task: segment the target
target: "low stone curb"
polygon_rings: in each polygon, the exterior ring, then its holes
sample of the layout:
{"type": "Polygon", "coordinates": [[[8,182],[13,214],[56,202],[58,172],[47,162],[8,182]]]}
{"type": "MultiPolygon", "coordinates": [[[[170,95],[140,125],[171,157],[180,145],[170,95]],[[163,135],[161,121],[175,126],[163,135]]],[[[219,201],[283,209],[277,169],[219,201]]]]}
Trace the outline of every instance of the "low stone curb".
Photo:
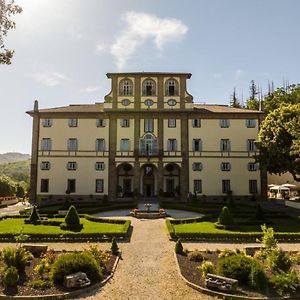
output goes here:
{"type": "Polygon", "coordinates": [[[28,300],[32,299],[37,300],[41,299],[42,300],[47,300],[66,299],[75,298],[83,294],[91,292],[94,290],[98,289],[107,283],[113,276],[116,269],[121,256],[121,252],[120,252],[116,259],[116,260],[113,266],[111,274],[105,279],[100,282],[86,288],[78,290],[60,294],[50,295],[40,295],[36,296],[32,295],[28,296],[11,296],[0,294],[0,299],[11,299],[24,300],[28,300]]]}
{"type": "Polygon", "coordinates": [[[264,300],[268,299],[273,300],[293,300],[300,299],[297,297],[257,297],[243,296],[228,294],[208,289],[197,285],[189,281],[182,275],[179,264],[177,258],[175,251],[174,253],[174,257],[179,275],[188,286],[204,294],[217,297],[222,299],[231,300],[264,300]]]}

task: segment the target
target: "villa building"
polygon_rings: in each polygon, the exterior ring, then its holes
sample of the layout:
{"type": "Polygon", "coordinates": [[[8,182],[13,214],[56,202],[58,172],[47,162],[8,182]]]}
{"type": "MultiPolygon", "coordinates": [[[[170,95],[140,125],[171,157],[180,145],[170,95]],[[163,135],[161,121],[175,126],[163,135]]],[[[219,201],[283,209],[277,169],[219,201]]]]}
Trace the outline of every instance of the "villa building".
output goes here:
{"type": "Polygon", "coordinates": [[[33,111],[27,113],[33,117],[33,129],[31,175],[31,199],[63,199],[68,193],[75,199],[103,198],[105,194],[111,200],[121,197],[162,197],[186,200],[189,193],[204,195],[208,198],[218,198],[232,192],[233,196],[249,198],[254,194],[266,194],[266,173],[261,171],[255,162],[253,157],[256,153],[255,141],[257,137],[260,124],[264,116],[263,112],[217,105],[198,104],[193,102],[193,97],[187,92],[186,81],[191,77],[191,73],[170,73],[138,72],[134,73],[108,73],[107,77],[111,80],[111,90],[102,103],[40,109],[36,100],[33,111]]]}

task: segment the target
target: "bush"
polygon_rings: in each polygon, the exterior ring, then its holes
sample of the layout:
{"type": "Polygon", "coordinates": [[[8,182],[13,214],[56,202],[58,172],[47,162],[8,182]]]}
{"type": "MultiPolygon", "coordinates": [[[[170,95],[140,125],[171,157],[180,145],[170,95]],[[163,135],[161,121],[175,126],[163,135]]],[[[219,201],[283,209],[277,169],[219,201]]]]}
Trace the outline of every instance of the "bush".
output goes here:
{"type": "Polygon", "coordinates": [[[83,228],[83,224],[80,224],[80,219],[77,212],[76,208],[72,205],[69,209],[65,218],[65,222],[60,225],[61,229],[66,230],[70,230],[79,231],[83,228]]]}
{"type": "Polygon", "coordinates": [[[49,280],[36,279],[31,281],[28,284],[31,288],[36,289],[45,290],[53,286],[53,283],[49,280]]]}
{"type": "Polygon", "coordinates": [[[191,261],[202,262],[204,260],[203,256],[200,251],[196,250],[194,251],[193,251],[189,253],[188,254],[188,259],[191,261]]]}
{"type": "Polygon", "coordinates": [[[221,258],[232,256],[237,254],[236,251],[229,249],[223,249],[225,250],[221,250],[218,256],[219,260],[221,258]]]}
{"type": "Polygon", "coordinates": [[[265,274],[263,266],[258,262],[254,260],[252,262],[251,270],[249,276],[249,282],[251,287],[257,290],[261,290],[259,291],[265,290],[265,289],[267,286],[267,278],[265,274]]]}
{"type": "Polygon", "coordinates": [[[11,266],[6,268],[5,268],[2,275],[2,281],[5,288],[5,289],[9,288],[16,287],[17,284],[19,279],[19,276],[17,268],[13,266],[11,266]]]}
{"type": "Polygon", "coordinates": [[[44,274],[50,270],[50,265],[48,261],[47,261],[44,257],[34,269],[34,272],[39,275],[42,280],[43,278],[44,274]]]}
{"type": "Polygon", "coordinates": [[[175,252],[178,254],[183,254],[183,247],[180,239],[179,238],[176,242],[175,247],[175,252]]]}
{"type": "Polygon", "coordinates": [[[102,277],[102,273],[100,267],[95,259],[92,255],[85,252],[81,253],[76,252],[74,253],[69,253],[60,255],[52,266],[51,271],[53,281],[57,283],[63,283],[65,276],[70,274],[75,273],[80,271],[86,273],[87,277],[92,281],[99,281],[102,277]]]}
{"type": "Polygon", "coordinates": [[[223,207],[218,219],[219,224],[227,226],[229,225],[233,225],[234,223],[234,221],[230,213],[229,209],[225,206],[223,207]]]}
{"type": "Polygon", "coordinates": [[[106,266],[109,259],[109,253],[100,249],[95,245],[95,246],[90,245],[89,249],[84,251],[87,252],[93,256],[97,262],[100,267],[102,271],[106,269],[106,266]]]}
{"type": "Polygon", "coordinates": [[[246,285],[249,281],[249,276],[251,272],[252,263],[254,259],[250,257],[242,254],[236,254],[236,255],[225,257],[220,259],[218,265],[218,274],[219,274],[226,277],[233,278],[239,280],[240,283],[245,283],[246,285]]]}
{"type": "Polygon", "coordinates": [[[113,255],[117,255],[118,254],[119,248],[116,241],[115,237],[113,237],[112,240],[111,251],[113,255]]]}
{"type": "Polygon", "coordinates": [[[40,217],[37,211],[37,207],[35,206],[33,206],[33,208],[29,218],[29,222],[32,224],[38,224],[40,221],[40,217]]]}
{"type": "Polygon", "coordinates": [[[270,281],[273,285],[277,292],[281,295],[285,294],[286,293],[290,293],[296,291],[299,286],[299,278],[296,272],[295,271],[291,271],[286,273],[282,272],[279,273],[270,277],[270,281]]]}
{"type": "Polygon", "coordinates": [[[5,263],[7,267],[16,267],[19,272],[25,270],[26,263],[33,258],[32,254],[23,248],[13,248],[7,247],[9,248],[4,248],[1,252],[1,260],[5,263]]]}
{"type": "Polygon", "coordinates": [[[292,262],[288,255],[281,249],[278,248],[273,250],[268,254],[267,259],[268,266],[274,271],[282,271],[286,272],[289,271],[292,262]]]}
{"type": "Polygon", "coordinates": [[[212,262],[208,261],[206,261],[202,263],[198,268],[200,271],[202,276],[205,277],[209,273],[214,274],[215,272],[215,268],[212,262]]]}

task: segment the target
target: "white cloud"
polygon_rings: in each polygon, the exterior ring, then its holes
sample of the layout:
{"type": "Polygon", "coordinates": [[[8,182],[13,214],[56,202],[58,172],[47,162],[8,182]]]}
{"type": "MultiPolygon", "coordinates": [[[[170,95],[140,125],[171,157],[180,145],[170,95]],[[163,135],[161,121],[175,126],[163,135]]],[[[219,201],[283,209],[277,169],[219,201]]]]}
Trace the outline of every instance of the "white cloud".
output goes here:
{"type": "Polygon", "coordinates": [[[222,78],[222,74],[220,73],[214,73],[213,76],[214,79],[218,79],[222,78]]]}
{"type": "Polygon", "coordinates": [[[34,72],[36,73],[32,73],[26,74],[26,75],[32,78],[38,82],[43,84],[47,86],[55,86],[60,84],[65,81],[68,81],[69,79],[69,78],[62,74],[57,72],[34,72]]]}
{"type": "Polygon", "coordinates": [[[89,87],[82,88],[81,91],[84,92],[90,93],[95,92],[100,90],[100,87],[96,86],[87,86],[89,87]]]}
{"type": "Polygon", "coordinates": [[[238,79],[242,77],[244,73],[244,70],[240,69],[237,69],[235,72],[235,78],[238,79]]]}
{"type": "Polygon", "coordinates": [[[102,53],[106,51],[106,47],[102,44],[100,44],[100,43],[96,45],[96,48],[97,52],[102,53]]]}
{"type": "Polygon", "coordinates": [[[130,11],[121,16],[124,23],[123,29],[110,49],[110,53],[114,56],[116,65],[120,69],[124,67],[126,63],[134,54],[138,46],[142,45],[147,40],[152,40],[157,48],[161,50],[169,42],[178,41],[185,35],[189,28],[180,20],[176,19],[159,18],[150,14],[130,11]]]}

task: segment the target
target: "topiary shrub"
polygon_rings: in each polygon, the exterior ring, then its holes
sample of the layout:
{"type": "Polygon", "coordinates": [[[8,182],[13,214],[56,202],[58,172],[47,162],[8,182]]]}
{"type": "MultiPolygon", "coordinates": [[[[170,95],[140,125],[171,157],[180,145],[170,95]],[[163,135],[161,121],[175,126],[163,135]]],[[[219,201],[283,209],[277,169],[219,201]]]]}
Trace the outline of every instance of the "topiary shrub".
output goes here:
{"type": "Polygon", "coordinates": [[[64,223],[63,222],[60,226],[61,229],[66,230],[80,231],[83,227],[83,224],[80,224],[80,219],[77,212],[76,208],[72,205],[69,209],[65,218],[64,223]]]}
{"type": "Polygon", "coordinates": [[[183,254],[183,248],[180,238],[176,241],[175,248],[175,252],[178,254],[183,254]]]}
{"type": "Polygon", "coordinates": [[[2,282],[5,289],[16,287],[19,279],[18,269],[12,266],[10,267],[4,268],[2,276],[2,282]]]}
{"type": "Polygon", "coordinates": [[[297,272],[293,271],[285,273],[286,272],[281,272],[270,277],[270,281],[273,286],[280,295],[283,295],[287,293],[289,294],[295,291],[299,288],[300,284],[299,278],[297,272]]]}
{"type": "Polygon", "coordinates": [[[234,224],[234,221],[230,213],[229,209],[225,206],[223,207],[218,219],[218,223],[225,226],[229,226],[234,224]]]}
{"type": "Polygon", "coordinates": [[[189,260],[192,261],[201,262],[205,259],[204,258],[201,252],[197,250],[194,251],[190,252],[189,251],[188,256],[187,254],[189,260]]]}
{"type": "Polygon", "coordinates": [[[39,224],[41,220],[37,210],[37,207],[35,206],[34,205],[30,215],[29,220],[30,223],[33,224],[39,224]]]}
{"type": "Polygon", "coordinates": [[[290,258],[289,257],[282,249],[278,248],[277,248],[275,249],[274,249],[268,254],[267,259],[267,263],[269,268],[274,271],[282,271],[286,272],[289,271],[292,263],[290,258]]]}
{"type": "Polygon", "coordinates": [[[8,267],[13,267],[17,268],[18,271],[21,272],[25,270],[26,263],[33,258],[32,254],[23,248],[15,248],[7,247],[9,248],[5,248],[1,251],[0,258],[6,265],[8,267]]]}
{"type": "Polygon", "coordinates": [[[218,266],[218,274],[229,278],[233,278],[239,280],[239,283],[243,283],[247,284],[249,281],[249,274],[250,276],[252,266],[253,258],[246,256],[242,254],[237,254],[235,255],[226,257],[219,259],[218,266]]]}
{"type": "Polygon", "coordinates": [[[262,291],[266,289],[268,283],[266,275],[263,267],[260,263],[253,259],[251,269],[249,276],[249,282],[251,287],[257,290],[258,290],[262,291]]]}
{"type": "Polygon", "coordinates": [[[111,251],[113,255],[117,255],[119,251],[119,248],[116,241],[115,237],[113,237],[112,240],[111,251]]]}
{"type": "Polygon", "coordinates": [[[102,274],[100,267],[94,257],[90,254],[86,252],[81,253],[75,252],[77,253],[69,253],[60,255],[52,266],[51,271],[51,276],[54,282],[62,284],[66,275],[69,275],[80,271],[86,273],[87,277],[93,282],[101,280],[102,274]]]}
{"type": "Polygon", "coordinates": [[[199,272],[200,271],[202,276],[205,277],[206,277],[208,273],[213,274],[215,273],[215,268],[212,262],[208,261],[206,261],[202,263],[198,268],[199,272]]]}

